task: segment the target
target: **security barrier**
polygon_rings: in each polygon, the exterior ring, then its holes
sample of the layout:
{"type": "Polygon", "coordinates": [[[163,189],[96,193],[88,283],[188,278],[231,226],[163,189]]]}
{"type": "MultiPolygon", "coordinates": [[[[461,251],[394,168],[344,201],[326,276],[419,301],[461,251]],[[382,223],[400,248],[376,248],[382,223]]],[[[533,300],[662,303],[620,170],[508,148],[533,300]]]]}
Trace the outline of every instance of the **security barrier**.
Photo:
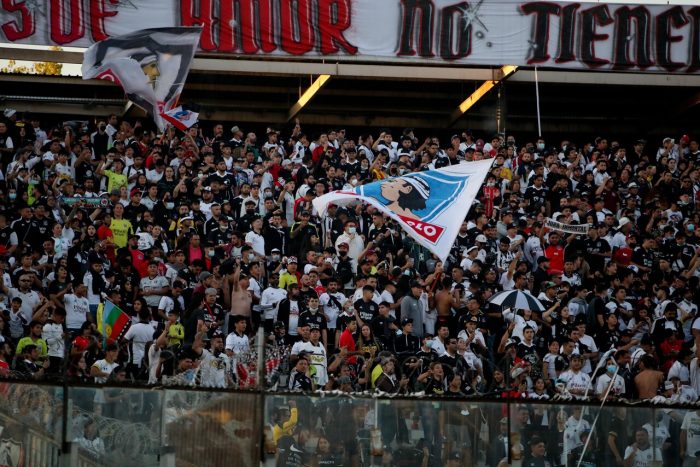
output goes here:
{"type": "Polygon", "coordinates": [[[408,466],[471,465],[489,467],[520,464],[533,457],[544,456],[551,466],[615,465],[619,460],[637,456],[644,465],[692,465],[698,453],[696,433],[700,432],[700,411],[695,407],[612,403],[602,406],[590,402],[537,400],[512,398],[490,399],[395,397],[335,393],[317,394],[245,392],[171,388],[56,386],[12,381],[3,384],[4,397],[0,401],[0,464],[19,467],[69,466],[84,467],[136,465],[146,467],[178,465],[247,466],[305,463],[312,465],[385,465],[408,466]]]}

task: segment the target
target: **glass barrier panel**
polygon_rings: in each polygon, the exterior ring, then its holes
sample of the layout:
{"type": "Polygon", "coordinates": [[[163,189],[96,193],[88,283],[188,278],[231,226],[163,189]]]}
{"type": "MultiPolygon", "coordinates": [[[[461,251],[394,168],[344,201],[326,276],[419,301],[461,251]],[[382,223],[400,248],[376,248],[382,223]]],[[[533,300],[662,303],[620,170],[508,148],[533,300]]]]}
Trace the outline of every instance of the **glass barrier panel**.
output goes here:
{"type": "Polygon", "coordinates": [[[161,424],[163,392],[143,389],[121,388],[71,387],[68,394],[69,406],[67,424],[67,440],[73,444],[82,459],[86,462],[92,459],[93,465],[113,466],[136,465],[144,467],[158,466],[161,449],[161,424]]]}
{"type": "Polygon", "coordinates": [[[0,382],[0,452],[0,465],[58,466],[61,447],[63,411],[63,388],[45,385],[17,384],[13,382],[0,382]]]}
{"type": "Polygon", "coordinates": [[[235,465],[243,467],[251,467],[259,465],[262,434],[260,415],[262,407],[262,395],[253,393],[235,393],[176,390],[167,389],[164,393],[162,419],[163,451],[174,457],[176,465],[226,466],[235,465]]]}
{"type": "Polygon", "coordinates": [[[312,465],[376,465],[417,466],[498,465],[501,459],[506,458],[507,432],[505,424],[500,424],[507,412],[506,404],[471,401],[411,399],[379,399],[350,397],[346,395],[327,395],[323,397],[313,397],[286,394],[266,397],[264,421],[264,453],[266,466],[307,464],[312,465]]]}
{"type": "Polygon", "coordinates": [[[324,394],[235,392],[180,388],[67,387],[64,400],[64,387],[10,381],[0,384],[0,465],[44,466],[77,465],[83,467],[136,465],[143,467],[173,465],[252,466],[263,466],[320,465],[453,467],[460,466],[497,467],[509,465],[592,466],[697,467],[700,456],[700,408],[660,404],[656,406],[621,405],[617,402],[542,401],[515,397],[491,400],[411,397],[374,398],[367,394],[328,393],[324,394]]]}

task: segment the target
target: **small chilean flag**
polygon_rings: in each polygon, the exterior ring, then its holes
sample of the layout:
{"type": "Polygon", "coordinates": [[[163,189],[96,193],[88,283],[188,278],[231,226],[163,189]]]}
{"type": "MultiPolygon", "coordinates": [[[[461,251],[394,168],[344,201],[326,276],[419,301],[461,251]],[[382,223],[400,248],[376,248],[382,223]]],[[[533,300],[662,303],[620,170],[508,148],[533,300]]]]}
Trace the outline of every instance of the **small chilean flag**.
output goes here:
{"type": "Polygon", "coordinates": [[[169,123],[180,130],[185,131],[194,125],[198,120],[199,113],[186,109],[182,106],[179,106],[169,111],[161,114],[162,118],[169,123]]]}

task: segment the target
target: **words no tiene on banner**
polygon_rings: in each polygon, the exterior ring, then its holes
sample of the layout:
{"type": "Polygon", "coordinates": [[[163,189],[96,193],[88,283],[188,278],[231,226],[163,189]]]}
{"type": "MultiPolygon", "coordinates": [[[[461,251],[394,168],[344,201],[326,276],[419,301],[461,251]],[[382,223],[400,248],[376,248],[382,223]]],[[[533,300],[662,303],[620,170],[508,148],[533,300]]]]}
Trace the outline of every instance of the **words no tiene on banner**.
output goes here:
{"type": "Polygon", "coordinates": [[[203,25],[200,52],[250,56],[278,56],[333,59],[338,61],[367,60],[453,63],[463,65],[497,65],[542,66],[573,69],[622,70],[675,73],[698,73],[700,69],[700,6],[646,5],[496,0],[482,1],[431,0],[53,0],[1,0],[0,5],[0,40],[12,43],[86,47],[105,38],[148,28],[203,25]]]}

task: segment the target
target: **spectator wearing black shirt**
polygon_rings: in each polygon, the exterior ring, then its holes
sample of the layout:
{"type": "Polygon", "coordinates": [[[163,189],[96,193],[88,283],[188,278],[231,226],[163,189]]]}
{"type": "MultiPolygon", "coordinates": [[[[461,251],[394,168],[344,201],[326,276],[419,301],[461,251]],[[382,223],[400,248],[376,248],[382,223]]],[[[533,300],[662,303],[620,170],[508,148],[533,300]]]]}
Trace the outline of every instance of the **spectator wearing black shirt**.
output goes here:
{"type": "Polygon", "coordinates": [[[396,319],[390,315],[390,304],[384,300],[378,307],[378,315],[374,317],[370,323],[371,328],[374,335],[383,345],[384,348],[391,348],[393,343],[394,337],[399,329],[396,323],[396,319]]]}
{"type": "Polygon", "coordinates": [[[360,321],[359,325],[370,324],[374,318],[379,314],[379,306],[371,299],[373,298],[375,289],[370,285],[365,285],[363,288],[363,296],[353,304],[357,314],[358,314],[360,321]]]}
{"type": "Polygon", "coordinates": [[[324,347],[328,348],[328,332],[327,321],[320,309],[319,304],[319,300],[317,296],[308,297],[307,304],[307,309],[299,314],[299,326],[304,326],[308,325],[321,331],[321,337],[324,347]]]}
{"type": "Polygon", "coordinates": [[[288,384],[288,388],[293,391],[302,391],[306,392],[315,390],[315,385],[309,373],[309,360],[305,353],[301,353],[299,356],[295,366],[290,375],[288,384]]]}
{"type": "Polygon", "coordinates": [[[394,339],[394,351],[398,354],[406,353],[409,354],[415,354],[420,351],[421,344],[420,339],[413,334],[413,320],[409,318],[405,318],[401,320],[401,334],[397,334],[394,339]]]}

